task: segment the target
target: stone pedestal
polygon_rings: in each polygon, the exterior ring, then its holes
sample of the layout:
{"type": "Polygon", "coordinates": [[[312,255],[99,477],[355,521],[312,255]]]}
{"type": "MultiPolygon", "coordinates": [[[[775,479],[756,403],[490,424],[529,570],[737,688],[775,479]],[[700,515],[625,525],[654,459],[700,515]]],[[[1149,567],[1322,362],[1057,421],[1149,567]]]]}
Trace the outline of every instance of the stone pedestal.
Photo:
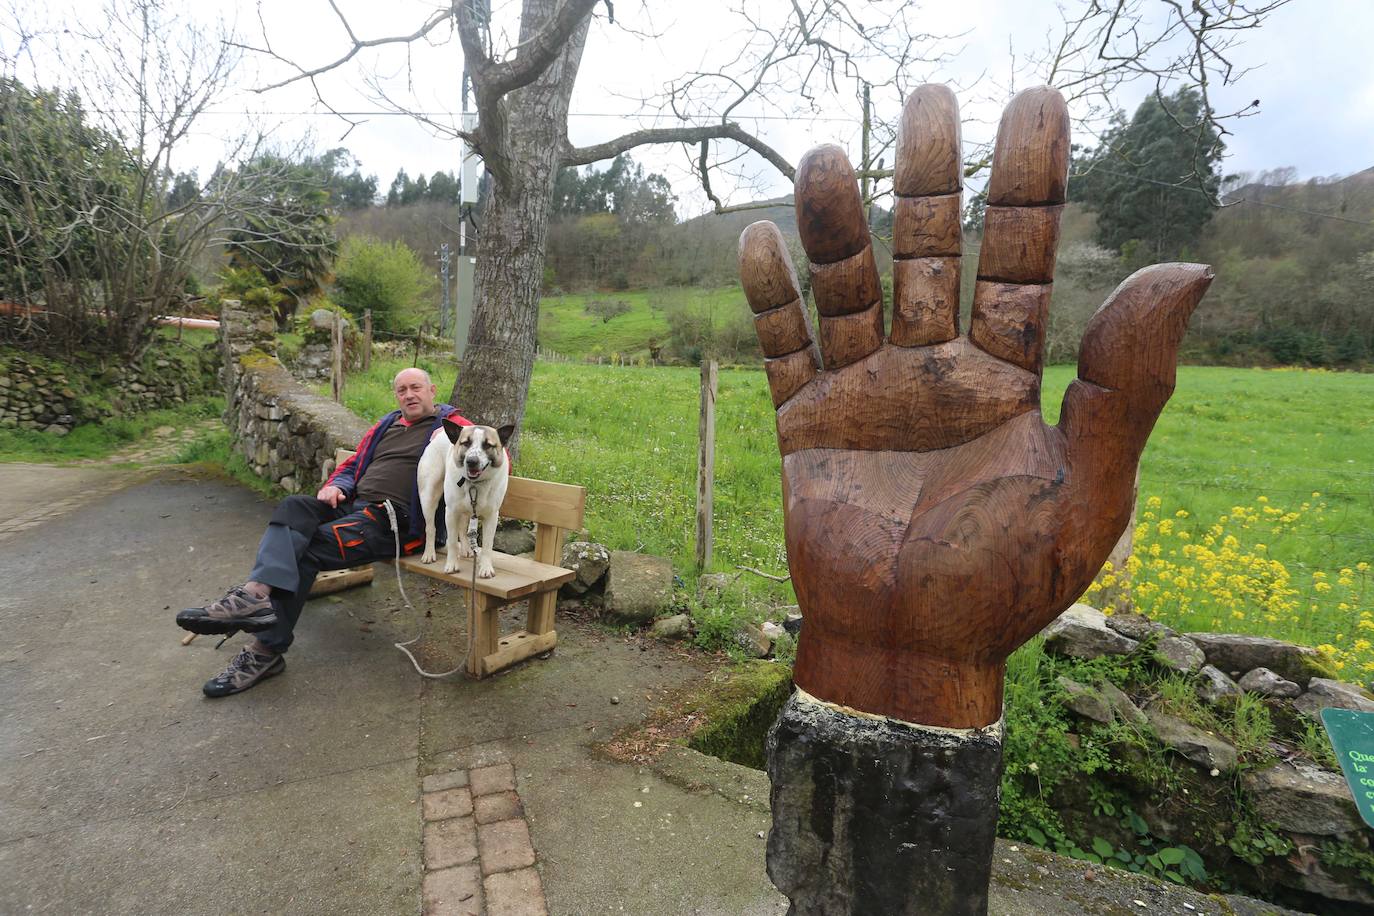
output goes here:
{"type": "Polygon", "coordinates": [[[788,701],[767,739],[767,769],[771,784],[773,823],[767,846],[768,874],[777,888],[791,900],[790,916],[918,916],[986,913],[1002,764],[1001,723],[980,731],[930,728],[847,712],[797,691],[788,701]]]}

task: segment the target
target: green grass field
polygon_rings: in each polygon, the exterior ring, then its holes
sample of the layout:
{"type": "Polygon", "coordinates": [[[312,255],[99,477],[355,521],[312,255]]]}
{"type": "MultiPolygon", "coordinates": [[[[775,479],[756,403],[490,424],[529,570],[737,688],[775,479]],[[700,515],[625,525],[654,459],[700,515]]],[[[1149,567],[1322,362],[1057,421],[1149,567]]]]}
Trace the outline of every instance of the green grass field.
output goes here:
{"type": "Polygon", "coordinates": [[[541,302],[538,334],[541,347],[576,360],[600,358],[610,362],[614,355],[627,362],[648,355],[649,340],[653,339],[662,344],[669,336],[667,313],[676,308],[700,309],[721,317],[746,308],[741,288],[735,286],[711,289],[678,287],[589,293],[545,297],[541,302]],[[585,311],[589,300],[624,300],[630,310],[607,321],[585,311]]]}
{"type": "MultiPolygon", "coordinates": [[[[1241,536],[1263,540],[1268,557],[1287,565],[1295,581],[1322,572],[1336,582],[1340,570],[1374,559],[1374,472],[1364,457],[1374,452],[1374,423],[1362,408],[1374,398],[1374,376],[1344,373],[1182,367],[1175,396],[1157,424],[1142,465],[1140,500],[1159,497],[1161,517],[1189,514],[1173,523],[1205,535],[1204,529],[1234,508],[1263,506],[1302,517],[1294,523],[1253,526],[1241,536]]],[[[616,549],[635,549],[670,557],[685,578],[692,574],[699,370],[538,363],[534,373],[517,474],[582,484],[589,490],[587,524],[591,537],[616,549]]],[[[715,570],[731,571],[741,564],[777,574],[785,570],[778,458],[771,405],[762,371],[722,369],[717,406],[717,462],[715,480],[715,570]]],[[[1227,619],[1225,627],[1348,647],[1359,629],[1361,606],[1348,591],[1326,597],[1318,591],[1316,612],[1305,606],[1299,620],[1227,619]]],[[[358,413],[375,416],[391,405],[387,381],[403,364],[377,366],[371,382],[351,378],[346,400],[358,413]]],[[[1045,398],[1047,419],[1056,421],[1063,390],[1075,374],[1071,366],[1055,366],[1046,371],[1045,398]]],[[[451,364],[428,363],[442,394],[451,390],[455,372],[451,364]]],[[[1174,619],[1187,628],[1212,628],[1212,618],[1174,619]]],[[[1367,651],[1352,661],[1374,660],[1367,651]]]]}

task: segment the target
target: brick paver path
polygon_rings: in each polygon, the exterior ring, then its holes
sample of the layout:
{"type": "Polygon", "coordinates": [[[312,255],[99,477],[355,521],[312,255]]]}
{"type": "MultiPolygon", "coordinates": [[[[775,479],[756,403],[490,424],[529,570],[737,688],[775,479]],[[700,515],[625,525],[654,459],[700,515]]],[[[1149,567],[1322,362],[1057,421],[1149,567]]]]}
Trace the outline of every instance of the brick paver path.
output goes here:
{"type": "Polygon", "coordinates": [[[523,807],[516,790],[514,770],[509,762],[427,776],[422,783],[423,840],[425,869],[422,891],[423,916],[547,916],[545,899],[523,807]]]}

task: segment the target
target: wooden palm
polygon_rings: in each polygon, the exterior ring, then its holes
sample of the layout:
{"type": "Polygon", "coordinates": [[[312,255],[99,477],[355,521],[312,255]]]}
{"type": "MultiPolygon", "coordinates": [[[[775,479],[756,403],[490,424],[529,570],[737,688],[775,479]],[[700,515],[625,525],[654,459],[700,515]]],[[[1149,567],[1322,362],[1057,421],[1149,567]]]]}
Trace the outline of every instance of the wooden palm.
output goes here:
{"type": "Polygon", "coordinates": [[[1213,277],[1206,265],[1166,264],[1143,269],[1124,281],[1092,318],[1082,339],[1078,376],[1065,395],[1059,425],[1046,426],[1039,411],[1043,345],[1070,151],[1068,114],[1060,93],[1043,87],[1019,93],[1003,114],[995,149],[969,334],[959,335],[961,167],[957,102],[947,87],[926,85],[907,100],[899,133],[895,186],[893,326],[884,330],[881,289],[854,173],[840,148],[822,145],[803,157],[795,181],[796,210],[819,321],[818,356],[785,243],[772,222],[753,223],[740,239],[741,276],[765,355],[782,457],[786,539],[792,577],[805,622],[795,670],[796,684],[822,700],[911,722],[950,727],[984,727],[1000,717],[1005,658],[1082,594],[1128,522],[1136,465],[1152,426],[1174,388],[1176,354],[1188,319],[1213,277]]]}

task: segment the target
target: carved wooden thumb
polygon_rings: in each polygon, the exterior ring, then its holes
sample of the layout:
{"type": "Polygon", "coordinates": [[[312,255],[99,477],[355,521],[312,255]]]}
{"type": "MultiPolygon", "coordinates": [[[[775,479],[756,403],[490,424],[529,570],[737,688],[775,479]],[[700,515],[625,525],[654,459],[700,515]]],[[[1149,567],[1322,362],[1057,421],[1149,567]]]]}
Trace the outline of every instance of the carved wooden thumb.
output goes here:
{"type": "MultiPolygon", "coordinates": [[[[1003,113],[994,152],[970,327],[959,329],[962,169],[957,101],[946,87],[926,84],[907,98],[899,131],[892,246],[894,298],[890,328],[884,324],[881,287],[855,175],[842,150],[827,144],[807,153],[795,174],[796,213],[819,324],[814,342],[784,239],[771,221],[749,225],[740,239],[740,274],[766,359],[781,451],[786,541],[792,578],[804,619],[794,676],[799,690],[772,735],[770,773],[774,780],[775,825],[769,872],[799,888],[793,912],[851,912],[835,901],[863,885],[851,868],[848,891],[815,909],[801,903],[835,891],[844,864],[834,837],[804,855],[793,840],[811,829],[795,819],[785,843],[779,818],[816,818],[821,812],[800,809],[787,769],[821,753],[819,735],[833,732],[834,773],[921,791],[921,772],[948,794],[951,775],[937,761],[981,761],[978,785],[961,776],[957,811],[976,796],[989,812],[955,830],[988,852],[953,857],[982,863],[985,889],[1000,770],[1000,722],[1006,657],[1082,595],[1129,520],[1135,469],[1150,430],[1173,390],[1176,354],[1190,316],[1213,277],[1206,265],[1168,264],[1142,269],[1124,282],[1092,317],[1081,344],[1078,377],[1068,389],[1058,427],[1046,426],[1039,410],[1044,341],[1070,153],[1068,114],[1060,93],[1047,87],[1021,91],[1003,113]],[[866,741],[871,753],[897,753],[891,772],[865,772],[853,749],[866,741]],[[783,858],[813,855],[827,866],[790,871],[783,858]],[[885,718],[879,733],[854,712],[885,718]]],[[[911,857],[868,855],[879,884],[898,880],[901,899],[922,893],[922,913],[982,911],[932,906],[944,889],[958,897],[970,886],[968,868],[938,869],[927,837],[916,841],[911,857]],[[932,886],[887,877],[939,871],[948,877],[932,886]]],[[[866,884],[868,896],[852,912],[909,912],[866,884]]],[[[930,821],[917,805],[910,823],[930,821]]]]}

